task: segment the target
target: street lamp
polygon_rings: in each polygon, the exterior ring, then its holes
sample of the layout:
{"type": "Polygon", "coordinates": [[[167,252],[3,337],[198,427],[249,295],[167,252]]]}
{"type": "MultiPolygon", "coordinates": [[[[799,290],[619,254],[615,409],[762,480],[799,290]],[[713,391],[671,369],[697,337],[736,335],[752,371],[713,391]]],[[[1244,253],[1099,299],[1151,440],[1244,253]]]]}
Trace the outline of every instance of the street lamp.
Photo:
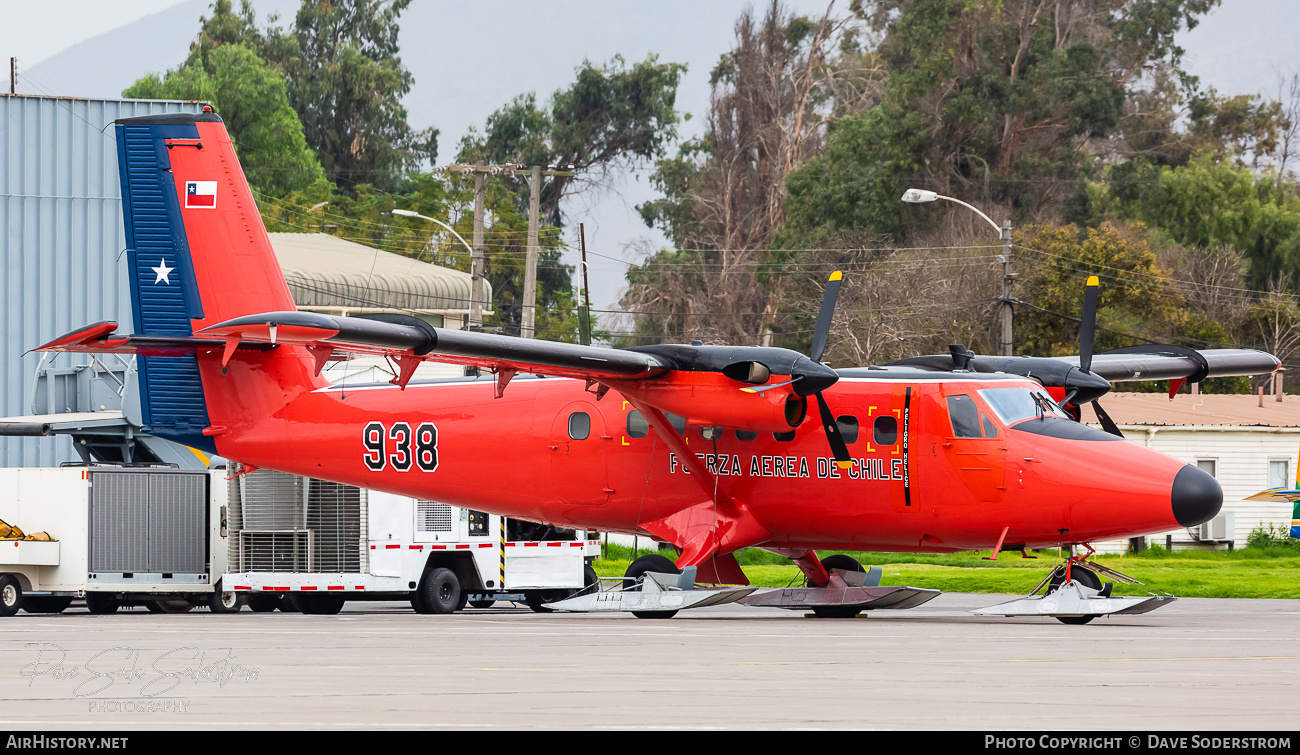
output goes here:
{"type": "Polygon", "coordinates": [[[928,203],[941,199],[961,205],[975,212],[997,231],[1003,242],[1003,254],[998,256],[1003,265],[1002,295],[1000,301],[1002,305],[1001,320],[1001,351],[1004,356],[1012,356],[1013,348],[1012,334],[1013,312],[1010,291],[1014,276],[1011,272],[1012,227],[1009,221],[1001,227],[979,209],[961,200],[931,191],[913,188],[906,190],[901,199],[908,203],[928,203]]]}
{"type": "Polygon", "coordinates": [[[481,328],[482,314],[482,303],[486,298],[482,289],[483,277],[479,272],[478,257],[473,248],[454,228],[441,221],[412,211],[400,209],[393,209],[392,214],[400,216],[422,219],[436,224],[444,228],[454,235],[470,252],[472,261],[471,270],[471,292],[469,312],[469,320],[465,326],[470,330],[476,330],[481,328]]]}

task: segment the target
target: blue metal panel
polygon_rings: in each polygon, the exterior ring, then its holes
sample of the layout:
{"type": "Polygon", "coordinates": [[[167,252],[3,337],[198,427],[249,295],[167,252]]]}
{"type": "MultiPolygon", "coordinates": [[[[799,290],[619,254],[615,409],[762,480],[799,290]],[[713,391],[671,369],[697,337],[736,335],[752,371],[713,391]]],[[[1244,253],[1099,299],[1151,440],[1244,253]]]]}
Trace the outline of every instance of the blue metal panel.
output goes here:
{"type": "MultiPolygon", "coordinates": [[[[114,320],[130,331],[132,320],[119,179],[116,131],[109,127],[117,118],[166,112],[199,112],[200,103],[73,99],[19,95],[0,97],[0,266],[0,417],[60,410],[63,406],[32,407],[34,377],[43,355],[23,352],[70,330],[100,320],[114,320]]],[[[48,466],[78,458],[66,437],[56,438],[0,438],[0,466],[48,466]]],[[[43,364],[68,369],[90,362],[87,355],[63,354],[47,358],[43,364]]]]}

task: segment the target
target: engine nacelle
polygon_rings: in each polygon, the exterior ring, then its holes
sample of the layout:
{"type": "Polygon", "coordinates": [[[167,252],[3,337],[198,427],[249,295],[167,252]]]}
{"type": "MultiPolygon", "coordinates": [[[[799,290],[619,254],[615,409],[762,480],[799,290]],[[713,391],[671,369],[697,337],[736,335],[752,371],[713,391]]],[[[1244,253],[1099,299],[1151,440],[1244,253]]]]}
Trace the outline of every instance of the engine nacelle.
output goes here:
{"type": "MultiPolygon", "coordinates": [[[[769,432],[786,432],[798,426],[807,417],[808,401],[806,397],[798,396],[788,386],[757,393],[741,392],[747,383],[713,372],[674,372],[667,376],[646,381],[610,381],[627,397],[650,404],[663,411],[685,417],[690,424],[769,432]]],[[[773,376],[777,380],[783,380],[783,376],[773,376]]]]}

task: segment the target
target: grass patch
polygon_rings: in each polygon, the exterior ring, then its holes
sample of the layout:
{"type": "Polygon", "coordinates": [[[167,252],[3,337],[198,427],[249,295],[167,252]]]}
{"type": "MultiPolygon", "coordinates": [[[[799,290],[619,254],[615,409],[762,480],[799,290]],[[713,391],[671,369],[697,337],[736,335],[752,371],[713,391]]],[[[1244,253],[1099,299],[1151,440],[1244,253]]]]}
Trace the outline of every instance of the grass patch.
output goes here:
{"type": "MultiPolygon", "coordinates": [[[[1229,552],[1176,551],[1172,553],[1156,546],[1141,554],[1097,557],[1096,561],[1146,583],[1149,587],[1183,597],[1300,599],[1300,555],[1294,547],[1247,548],[1229,552]]],[[[1003,553],[996,562],[981,559],[988,551],[953,554],[912,554],[857,552],[844,552],[864,564],[883,567],[882,584],[915,586],[953,592],[998,593],[1026,593],[1038,583],[1056,560],[1056,550],[1038,552],[1038,559],[1023,559],[1014,553],[1003,553]]],[[[802,581],[798,568],[789,560],[762,550],[746,549],[738,557],[752,584],[767,587],[779,587],[802,581]]],[[[598,559],[594,566],[601,576],[623,576],[633,556],[630,548],[610,544],[609,559],[598,559]]],[[[1116,595],[1142,595],[1146,593],[1139,588],[1116,584],[1116,595]]],[[[672,559],[674,552],[640,548],[636,555],[658,552],[672,559]]],[[[818,552],[823,558],[833,552],[818,552]]]]}

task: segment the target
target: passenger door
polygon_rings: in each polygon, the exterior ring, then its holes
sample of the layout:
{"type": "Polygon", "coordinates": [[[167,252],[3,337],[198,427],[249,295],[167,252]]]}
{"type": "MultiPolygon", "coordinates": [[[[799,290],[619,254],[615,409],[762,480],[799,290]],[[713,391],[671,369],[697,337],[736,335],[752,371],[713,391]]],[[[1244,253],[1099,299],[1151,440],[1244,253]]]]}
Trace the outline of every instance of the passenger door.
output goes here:
{"type": "Polygon", "coordinates": [[[975,391],[954,390],[947,393],[945,403],[949,420],[949,434],[944,443],[944,454],[975,500],[985,502],[1001,501],[1005,492],[1005,448],[1003,432],[992,419],[992,413],[974,398],[975,391]]]}
{"type": "Polygon", "coordinates": [[[578,400],[566,406],[554,420],[550,436],[552,482],[553,491],[562,503],[578,505],[599,505],[607,502],[612,491],[609,487],[607,468],[607,447],[612,438],[608,433],[600,413],[592,403],[578,400]]]}

